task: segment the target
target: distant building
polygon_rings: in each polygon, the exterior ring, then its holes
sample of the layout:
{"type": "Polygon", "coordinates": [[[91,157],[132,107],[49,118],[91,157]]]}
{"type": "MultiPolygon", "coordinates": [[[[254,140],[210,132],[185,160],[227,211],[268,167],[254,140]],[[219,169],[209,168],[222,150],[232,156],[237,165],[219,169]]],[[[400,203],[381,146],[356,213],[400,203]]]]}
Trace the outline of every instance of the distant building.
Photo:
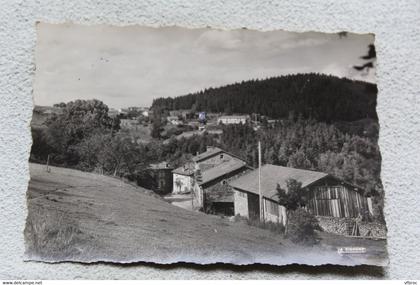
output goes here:
{"type": "Polygon", "coordinates": [[[267,122],[269,125],[274,125],[280,121],[276,119],[268,119],[267,122]]]}
{"type": "Polygon", "coordinates": [[[152,186],[151,188],[157,193],[162,195],[166,194],[171,193],[173,184],[173,178],[172,173],[173,167],[170,166],[170,164],[164,161],[164,162],[153,164],[150,165],[149,169],[149,173],[153,181],[152,186]]]}
{"type": "Polygon", "coordinates": [[[128,114],[129,110],[128,108],[120,108],[119,110],[118,108],[118,113],[121,114],[125,115],[128,114]]]}
{"type": "Polygon", "coordinates": [[[109,108],[108,112],[108,116],[111,117],[116,117],[119,113],[117,109],[113,108],[109,108]]]}
{"type": "Polygon", "coordinates": [[[223,130],[221,129],[210,129],[205,131],[209,132],[207,133],[210,134],[215,135],[219,135],[219,136],[223,134],[223,130]]]}
{"type": "Polygon", "coordinates": [[[145,117],[149,117],[149,108],[148,110],[147,108],[143,110],[141,114],[145,117]]]}
{"type": "Polygon", "coordinates": [[[137,120],[133,119],[121,119],[120,122],[120,128],[123,129],[138,129],[139,125],[139,122],[137,120]]]}
{"type": "Polygon", "coordinates": [[[217,147],[208,147],[206,151],[193,157],[191,162],[173,170],[173,193],[192,193],[194,207],[203,209],[207,212],[224,214],[225,215],[233,215],[234,211],[233,198],[233,192],[228,185],[228,181],[233,178],[237,177],[250,169],[243,160],[217,147]]]}
{"type": "Polygon", "coordinates": [[[249,115],[233,115],[229,116],[222,116],[217,119],[218,124],[246,124],[249,119],[250,119],[249,115]]]}
{"type": "MultiPolygon", "coordinates": [[[[299,169],[266,164],[261,169],[261,190],[263,198],[263,210],[264,220],[274,222],[285,223],[285,218],[286,212],[285,208],[278,203],[277,189],[277,185],[287,190],[286,181],[289,179],[294,179],[302,183],[302,187],[308,189],[308,193],[306,209],[316,216],[322,216],[344,218],[354,218],[367,213],[372,214],[372,209],[368,199],[363,194],[363,190],[326,173],[299,169]]],[[[235,215],[239,215],[249,218],[260,219],[260,209],[258,183],[258,170],[254,170],[234,180],[229,183],[234,191],[234,211],[235,215]]]]}
{"type": "Polygon", "coordinates": [[[128,111],[133,112],[141,112],[146,108],[144,107],[128,107],[128,109],[127,107],[128,111]]]}
{"type": "Polygon", "coordinates": [[[167,119],[167,121],[173,125],[179,125],[183,123],[181,122],[183,121],[179,120],[178,116],[168,116],[167,119]]]}

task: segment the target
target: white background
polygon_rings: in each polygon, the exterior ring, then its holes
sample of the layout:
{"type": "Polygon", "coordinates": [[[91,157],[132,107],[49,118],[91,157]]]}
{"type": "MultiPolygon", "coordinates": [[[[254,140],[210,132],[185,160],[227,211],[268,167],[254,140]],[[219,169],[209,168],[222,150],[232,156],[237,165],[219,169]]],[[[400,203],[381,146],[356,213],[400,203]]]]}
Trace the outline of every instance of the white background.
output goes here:
{"type": "Polygon", "coordinates": [[[418,167],[420,159],[420,128],[419,124],[420,98],[420,0],[382,1],[356,0],[349,1],[325,0],[298,1],[294,0],[274,1],[240,0],[218,1],[166,1],[162,0],[146,1],[137,0],[111,1],[39,1],[31,0],[12,1],[2,0],[0,4],[0,142],[0,279],[28,278],[33,279],[113,278],[118,279],[171,278],[351,278],[379,278],[420,279],[419,239],[420,235],[420,171],[418,167]],[[60,22],[73,22],[86,24],[105,23],[118,25],[141,24],[150,26],[169,25],[196,27],[238,28],[243,27],[262,30],[285,29],[292,31],[305,31],[310,30],[332,32],[344,30],[363,33],[375,32],[378,60],[377,71],[379,92],[377,109],[380,121],[380,144],[383,160],[382,176],[386,194],[386,206],[385,211],[389,233],[390,265],[383,269],[372,267],[347,268],[330,266],[313,268],[302,266],[274,267],[258,266],[251,267],[180,265],[161,266],[148,264],[140,264],[128,266],[101,264],[86,265],[69,263],[53,265],[33,262],[23,262],[23,232],[26,213],[25,193],[29,177],[27,162],[31,143],[29,127],[32,108],[32,83],[35,66],[33,57],[36,38],[35,21],[60,22]]]}

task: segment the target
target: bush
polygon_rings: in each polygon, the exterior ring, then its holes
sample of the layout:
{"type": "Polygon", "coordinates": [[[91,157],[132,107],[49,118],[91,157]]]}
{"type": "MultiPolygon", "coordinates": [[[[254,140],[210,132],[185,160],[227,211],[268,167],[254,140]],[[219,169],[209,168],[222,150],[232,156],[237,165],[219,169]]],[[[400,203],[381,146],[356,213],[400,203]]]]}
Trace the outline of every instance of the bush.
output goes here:
{"type": "Polygon", "coordinates": [[[298,209],[290,213],[288,228],[288,236],[292,242],[299,244],[309,245],[313,245],[317,243],[317,238],[315,230],[320,228],[317,220],[314,215],[313,215],[302,208],[298,208],[298,209]]]}

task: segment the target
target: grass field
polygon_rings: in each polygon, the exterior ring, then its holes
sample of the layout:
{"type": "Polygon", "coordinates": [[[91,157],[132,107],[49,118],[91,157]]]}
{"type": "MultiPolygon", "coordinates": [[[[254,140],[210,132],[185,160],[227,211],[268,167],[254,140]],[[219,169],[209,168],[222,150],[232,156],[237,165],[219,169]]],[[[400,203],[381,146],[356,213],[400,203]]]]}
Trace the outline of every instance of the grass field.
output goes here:
{"type": "MultiPolygon", "coordinates": [[[[185,210],[170,204],[154,196],[150,191],[124,183],[114,178],[62,168],[51,167],[51,173],[45,172],[45,165],[30,164],[31,178],[27,195],[28,199],[28,216],[25,231],[26,255],[29,260],[56,261],[80,261],[85,262],[106,261],[129,262],[143,261],[161,263],[183,262],[210,263],[222,262],[240,264],[258,263],[275,264],[304,263],[313,265],[330,263],[348,265],[372,263],[377,264],[377,260],[366,256],[362,259],[338,255],[334,244],[322,244],[312,247],[297,246],[275,233],[218,217],[185,210]]],[[[325,235],[326,242],[332,236],[325,235]]]]}

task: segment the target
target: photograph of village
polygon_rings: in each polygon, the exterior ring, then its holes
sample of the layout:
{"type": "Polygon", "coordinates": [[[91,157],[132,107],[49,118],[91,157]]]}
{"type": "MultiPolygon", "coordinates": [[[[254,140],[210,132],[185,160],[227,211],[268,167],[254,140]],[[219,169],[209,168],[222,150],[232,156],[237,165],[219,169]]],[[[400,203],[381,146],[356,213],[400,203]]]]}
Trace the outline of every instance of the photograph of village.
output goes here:
{"type": "Polygon", "coordinates": [[[81,262],[151,262],[165,264],[179,262],[206,264],[216,263],[249,264],[367,265],[385,266],[387,262],[385,217],[383,213],[384,191],[381,181],[381,157],[378,144],[379,128],[376,106],[378,91],[375,78],[376,56],[373,35],[342,32],[334,34],[277,31],[261,32],[242,29],[228,31],[212,29],[162,28],[96,26],[37,24],[36,68],[34,83],[34,106],[31,128],[33,142],[30,154],[30,180],[27,195],[28,214],[24,233],[27,259],[50,262],[74,261],[81,262]]]}

